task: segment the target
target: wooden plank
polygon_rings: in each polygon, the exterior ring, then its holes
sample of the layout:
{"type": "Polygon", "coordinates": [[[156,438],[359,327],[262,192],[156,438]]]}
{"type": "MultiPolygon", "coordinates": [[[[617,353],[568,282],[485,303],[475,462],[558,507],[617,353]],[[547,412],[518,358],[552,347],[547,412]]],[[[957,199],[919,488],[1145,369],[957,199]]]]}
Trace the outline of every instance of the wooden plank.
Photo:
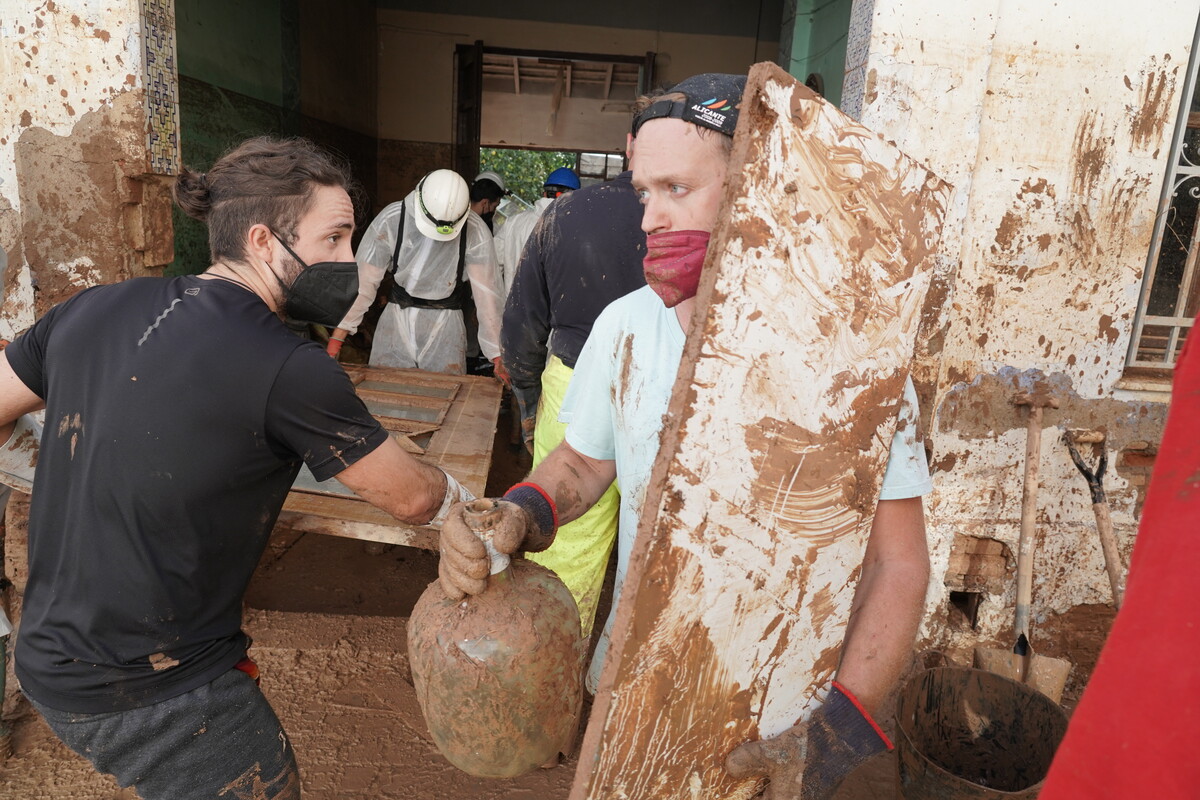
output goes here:
{"type": "MultiPolygon", "coordinates": [[[[413,436],[432,432],[429,444],[418,458],[446,470],[477,496],[484,495],[502,392],[500,385],[492,379],[483,377],[438,375],[418,371],[381,368],[356,368],[351,376],[357,386],[365,382],[382,381],[398,384],[453,384],[455,388],[439,428],[424,422],[411,423],[403,432],[413,436]]],[[[356,496],[341,496],[293,489],[285,502],[278,524],[299,530],[373,541],[436,549],[437,529],[424,526],[409,526],[356,496]]],[[[383,425],[390,429],[411,421],[382,418],[383,425]]]]}
{"type": "Polygon", "coordinates": [[[452,399],[460,387],[460,383],[455,376],[410,369],[391,369],[382,373],[374,369],[370,375],[361,371],[357,371],[355,384],[367,388],[382,388],[409,394],[425,394],[452,399]]]}
{"type": "Polygon", "coordinates": [[[614,637],[586,734],[571,800],[710,800],[751,797],[759,782],[732,780],[723,769],[724,756],[742,741],[776,734],[806,717],[834,673],[917,331],[950,187],[773,65],[753,67],[742,105],[723,207],[698,295],[699,328],[689,335],[618,608],[614,637]]]}
{"type": "Polygon", "coordinates": [[[292,492],[276,524],[295,531],[315,533],[437,550],[437,529],[433,527],[404,525],[374,506],[362,501],[303,492],[292,492]]]}
{"type": "Polygon", "coordinates": [[[440,424],[399,419],[387,417],[383,417],[378,419],[383,427],[391,432],[411,437],[431,434],[440,428],[440,424]]]}

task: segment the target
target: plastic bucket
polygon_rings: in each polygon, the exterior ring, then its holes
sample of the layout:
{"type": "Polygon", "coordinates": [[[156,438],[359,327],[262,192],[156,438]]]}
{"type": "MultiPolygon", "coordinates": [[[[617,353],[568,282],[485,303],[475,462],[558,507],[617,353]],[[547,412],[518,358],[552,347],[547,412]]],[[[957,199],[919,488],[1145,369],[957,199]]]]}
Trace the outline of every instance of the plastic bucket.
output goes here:
{"type": "Polygon", "coordinates": [[[897,758],[900,795],[908,800],[990,800],[994,798],[1036,798],[1059,743],[1066,732],[1068,719],[1062,708],[1041,693],[1025,685],[984,670],[950,667],[928,670],[913,677],[901,691],[897,706],[897,758]]]}

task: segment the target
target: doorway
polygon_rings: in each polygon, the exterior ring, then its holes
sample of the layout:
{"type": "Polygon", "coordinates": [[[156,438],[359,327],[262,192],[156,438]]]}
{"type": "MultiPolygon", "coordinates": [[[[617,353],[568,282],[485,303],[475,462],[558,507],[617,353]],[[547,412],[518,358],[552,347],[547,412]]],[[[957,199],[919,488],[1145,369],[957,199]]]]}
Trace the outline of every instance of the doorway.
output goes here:
{"type": "MultiPolygon", "coordinates": [[[[586,167],[581,159],[579,165],[586,172],[595,172],[593,156],[622,155],[635,99],[653,85],[654,52],[638,56],[521,50],[487,47],[479,40],[472,45],[459,45],[456,51],[456,114],[455,168],[463,175],[477,174],[479,147],[577,152],[590,155],[586,167]]],[[[600,175],[607,175],[609,166],[606,157],[600,175]]]]}

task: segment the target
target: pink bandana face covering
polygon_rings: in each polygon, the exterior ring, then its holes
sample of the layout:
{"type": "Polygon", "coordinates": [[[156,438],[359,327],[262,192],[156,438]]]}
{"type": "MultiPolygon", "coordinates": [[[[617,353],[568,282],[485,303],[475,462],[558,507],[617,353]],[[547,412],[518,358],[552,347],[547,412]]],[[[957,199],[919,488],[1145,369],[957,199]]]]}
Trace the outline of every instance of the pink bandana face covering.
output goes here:
{"type": "Polygon", "coordinates": [[[647,251],[643,264],[647,284],[663,301],[668,309],[696,295],[701,271],[710,237],[707,231],[672,231],[647,235],[647,251]]]}

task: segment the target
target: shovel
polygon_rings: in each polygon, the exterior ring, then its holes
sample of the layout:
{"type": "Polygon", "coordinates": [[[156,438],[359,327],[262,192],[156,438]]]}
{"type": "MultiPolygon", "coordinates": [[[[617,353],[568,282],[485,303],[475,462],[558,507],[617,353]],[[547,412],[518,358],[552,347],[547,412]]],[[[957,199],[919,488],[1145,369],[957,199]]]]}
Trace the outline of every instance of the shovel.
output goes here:
{"type": "Polygon", "coordinates": [[[1028,685],[1044,694],[1055,702],[1059,702],[1072,665],[1068,660],[1037,655],[1030,644],[1029,627],[1031,612],[1032,576],[1038,491],[1043,407],[1058,408],[1058,401],[1042,393],[1020,393],[1013,398],[1014,404],[1029,406],[1021,521],[1017,563],[1017,582],[1015,624],[1015,644],[1011,650],[976,647],[974,655],[975,666],[1028,685]]]}
{"type": "Polygon", "coordinates": [[[1114,609],[1120,609],[1124,592],[1124,570],[1113,529],[1103,481],[1107,463],[1107,448],[1101,447],[1098,464],[1095,470],[1090,469],[1075,445],[1084,442],[1104,445],[1104,434],[1095,432],[1073,433],[1068,429],[1063,436],[1072,460],[1087,482],[1090,490],[1097,527],[1112,593],[1114,609]]]}

